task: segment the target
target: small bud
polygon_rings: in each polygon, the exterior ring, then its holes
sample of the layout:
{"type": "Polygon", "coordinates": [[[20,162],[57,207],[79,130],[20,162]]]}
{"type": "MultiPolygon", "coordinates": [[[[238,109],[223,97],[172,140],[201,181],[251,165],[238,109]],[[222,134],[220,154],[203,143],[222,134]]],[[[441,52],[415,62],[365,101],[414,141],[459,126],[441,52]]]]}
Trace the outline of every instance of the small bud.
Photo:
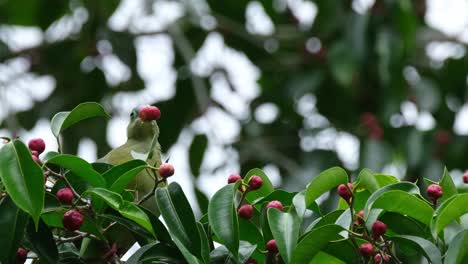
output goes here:
{"type": "Polygon", "coordinates": [[[342,184],[340,184],[337,189],[339,196],[342,197],[345,201],[349,202],[351,197],[352,197],[352,194],[346,185],[342,184]]]}
{"type": "Polygon", "coordinates": [[[463,177],[463,182],[466,184],[468,184],[468,172],[464,174],[463,177]]]}
{"type": "Polygon", "coordinates": [[[139,116],[141,120],[145,122],[148,121],[159,120],[161,115],[161,113],[158,107],[152,106],[146,106],[142,108],[141,109],[139,112],[139,116]]]}
{"type": "Polygon", "coordinates": [[[430,199],[434,201],[437,201],[443,194],[442,188],[440,185],[434,184],[432,184],[428,186],[427,190],[427,194],[430,199]]]}
{"type": "Polygon", "coordinates": [[[376,221],[372,226],[372,231],[374,238],[377,238],[385,234],[387,228],[385,224],[384,223],[380,221],[376,221]]]}
{"type": "Polygon", "coordinates": [[[79,212],[76,210],[68,210],[64,215],[62,221],[63,227],[70,231],[72,231],[79,230],[84,220],[84,216],[79,212]]]}
{"type": "Polygon", "coordinates": [[[240,180],[242,180],[242,177],[238,174],[231,174],[228,178],[228,184],[234,183],[240,180]]]}
{"type": "Polygon", "coordinates": [[[281,202],[277,200],[273,200],[275,201],[271,201],[267,204],[266,208],[275,208],[281,211],[285,210],[284,209],[284,208],[281,202]]]}
{"type": "Polygon", "coordinates": [[[40,164],[40,160],[37,156],[33,155],[32,154],[32,159],[38,164],[40,164]]]}
{"type": "Polygon", "coordinates": [[[28,146],[31,151],[37,151],[39,155],[40,154],[44,151],[46,146],[45,147],[45,142],[40,138],[34,138],[36,139],[32,139],[28,142],[28,146]]]}
{"type": "Polygon", "coordinates": [[[27,259],[28,250],[27,250],[23,248],[18,248],[17,252],[16,253],[16,262],[19,264],[25,263],[25,262],[27,259]]]}
{"type": "Polygon", "coordinates": [[[252,190],[256,190],[262,187],[263,181],[261,177],[257,176],[252,176],[249,181],[249,189],[252,190]]]}
{"type": "Polygon", "coordinates": [[[365,220],[364,222],[364,210],[361,210],[356,216],[356,223],[357,225],[361,225],[364,224],[365,220]]]}
{"type": "Polygon", "coordinates": [[[389,263],[390,259],[391,258],[387,255],[385,255],[382,259],[382,255],[379,253],[377,253],[374,257],[374,264],[378,264],[389,263]]]}
{"type": "Polygon", "coordinates": [[[278,251],[278,249],[277,244],[275,240],[269,240],[266,245],[266,248],[268,252],[273,253],[277,253],[278,251]]]}
{"type": "Polygon", "coordinates": [[[74,195],[71,189],[69,188],[61,188],[63,189],[58,190],[56,195],[59,201],[64,204],[72,204],[72,200],[73,202],[74,195]]]}
{"type": "Polygon", "coordinates": [[[244,204],[246,205],[242,205],[238,210],[238,215],[243,218],[247,220],[251,219],[253,214],[253,206],[249,204],[244,204]]]}
{"type": "Polygon", "coordinates": [[[161,177],[166,178],[167,178],[173,175],[174,173],[174,169],[173,165],[172,165],[168,163],[163,163],[159,168],[159,173],[161,177]]]}
{"type": "Polygon", "coordinates": [[[373,255],[374,251],[373,245],[370,243],[366,243],[361,245],[360,250],[361,255],[365,256],[369,256],[373,255]]]}

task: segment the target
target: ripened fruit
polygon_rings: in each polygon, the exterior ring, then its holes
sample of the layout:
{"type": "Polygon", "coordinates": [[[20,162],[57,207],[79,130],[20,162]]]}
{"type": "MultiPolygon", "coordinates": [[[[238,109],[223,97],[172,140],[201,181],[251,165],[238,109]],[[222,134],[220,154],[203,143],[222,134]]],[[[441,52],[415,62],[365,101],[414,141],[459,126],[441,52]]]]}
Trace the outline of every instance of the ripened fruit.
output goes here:
{"type": "Polygon", "coordinates": [[[56,195],[59,201],[64,204],[72,204],[72,203],[74,196],[73,191],[69,188],[63,188],[59,190],[58,190],[56,195]]]}
{"type": "Polygon", "coordinates": [[[62,223],[65,229],[72,231],[79,230],[84,220],[84,216],[78,211],[73,209],[74,210],[70,210],[65,213],[62,219],[62,223]]]}
{"type": "Polygon", "coordinates": [[[364,243],[366,244],[362,244],[360,248],[360,253],[364,256],[369,256],[373,255],[374,251],[373,245],[370,243],[364,243]]]}
{"type": "Polygon", "coordinates": [[[262,177],[254,175],[256,176],[252,176],[249,181],[249,189],[252,190],[256,190],[262,187],[263,182],[262,177]]]}
{"type": "Polygon", "coordinates": [[[466,184],[468,184],[468,172],[464,174],[463,177],[463,182],[466,184]]]}
{"type": "Polygon", "coordinates": [[[385,224],[384,223],[380,221],[376,221],[372,226],[372,231],[374,238],[377,238],[385,234],[387,228],[385,224]]]}
{"type": "Polygon", "coordinates": [[[345,201],[349,202],[352,196],[352,195],[351,191],[353,186],[350,184],[348,184],[348,188],[345,184],[340,184],[337,189],[338,195],[344,199],[345,201]]]}
{"type": "Polygon", "coordinates": [[[275,208],[281,211],[285,210],[284,209],[283,205],[280,201],[276,200],[272,201],[271,201],[267,204],[266,208],[275,208]]]}
{"type": "Polygon", "coordinates": [[[231,174],[228,178],[228,184],[234,183],[240,180],[242,180],[242,177],[238,174],[231,174]]]}
{"type": "Polygon", "coordinates": [[[253,214],[253,206],[249,204],[244,204],[246,205],[242,205],[238,210],[238,215],[243,218],[247,220],[251,219],[253,214]]]}
{"type": "Polygon", "coordinates": [[[28,142],[28,146],[31,151],[37,151],[38,154],[40,154],[44,151],[46,146],[44,140],[40,138],[34,138],[36,139],[32,139],[28,142]]]}
{"type": "Polygon", "coordinates": [[[278,251],[278,249],[277,244],[275,240],[269,240],[266,245],[266,248],[268,252],[273,253],[277,253],[278,251]]]}
{"type": "Polygon", "coordinates": [[[19,264],[25,263],[25,262],[27,259],[28,250],[27,250],[23,248],[18,248],[17,252],[16,253],[16,262],[19,264]]]}
{"type": "Polygon", "coordinates": [[[174,169],[173,165],[172,165],[168,163],[163,163],[159,168],[159,173],[161,177],[166,178],[167,178],[173,175],[174,173],[174,169]]]}
{"type": "Polygon", "coordinates": [[[427,194],[430,199],[434,201],[436,201],[443,195],[443,191],[441,186],[437,184],[432,184],[428,186],[427,190],[427,194]]]}
{"type": "Polygon", "coordinates": [[[141,120],[146,122],[147,121],[159,120],[161,115],[161,113],[158,107],[152,106],[146,106],[142,108],[141,108],[139,112],[139,116],[141,120]]]}

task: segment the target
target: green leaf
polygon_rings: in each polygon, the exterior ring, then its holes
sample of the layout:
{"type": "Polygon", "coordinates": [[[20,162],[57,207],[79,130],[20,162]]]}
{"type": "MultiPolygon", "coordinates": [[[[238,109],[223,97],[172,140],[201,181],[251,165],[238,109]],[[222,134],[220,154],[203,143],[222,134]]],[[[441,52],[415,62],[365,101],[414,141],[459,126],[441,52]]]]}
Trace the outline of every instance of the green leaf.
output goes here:
{"type": "Polygon", "coordinates": [[[239,255],[239,260],[224,246],[217,247],[216,249],[211,252],[210,257],[211,261],[209,262],[212,264],[232,264],[245,263],[254,252],[256,248],[256,246],[249,243],[245,241],[240,241],[239,251],[237,255],[239,255]]]}
{"type": "Polygon", "coordinates": [[[327,245],[331,241],[337,240],[343,238],[338,234],[344,230],[341,226],[335,225],[326,225],[313,230],[305,235],[301,241],[298,244],[295,250],[294,250],[292,259],[290,263],[294,264],[298,264],[309,263],[319,251],[327,245]]]}
{"type": "Polygon", "coordinates": [[[428,226],[429,226],[434,211],[432,207],[428,203],[416,196],[407,192],[398,190],[392,190],[371,198],[375,198],[372,202],[368,202],[365,209],[379,208],[389,212],[394,212],[411,217],[415,219],[428,226]],[[368,205],[371,207],[367,207],[368,205]]]}
{"type": "Polygon", "coordinates": [[[181,187],[176,182],[172,182],[168,187],[158,188],[155,193],[157,205],[172,237],[183,254],[186,258],[187,250],[190,254],[201,258],[201,240],[199,236],[198,229],[192,209],[181,187]]]}
{"type": "Polygon", "coordinates": [[[441,204],[434,213],[431,223],[431,232],[435,239],[439,233],[448,225],[460,217],[468,212],[468,194],[458,194],[453,196],[441,204]]]}
{"type": "Polygon", "coordinates": [[[264,246],[263,239],[262,235],[257,227],[252,221],[241,218],[238,218],[239,224],[239,239],[242,240],[246,241],[252,244],[253,245],[257,244],[257,248],[264,249],[264,246]]]}
{"type": "Polygon", "coordinates": [[[11,198],[8,196],[0,200],[0,245],[0,263],[16,263],[13,259],[14,256],[16,256],[16,252],[24,236],[25,229],[27,222],[28,218],[27,214],[26,214],[15,205],[11,198]]]}
{"type": "Polygon", "coordinates": [[[265,203],[275,200],[279,201],[285,206],[291,205],[293,199],[296,194],[297,193],[293,193],[287,192],[283,190],[276,190],[264,197],[260,198],[252,203],[259,211],[265,203]]]}
{"type": "Polygon", "coordinates": [[[367,216],[375,201],[383,194],[389,191],[395,190],[399,190],[405,192],[413,194],[420,194],[419,189],[415,184],[408,182],[397,182],[399,183],[394,183],[381,188],[372,194],[367,201],[364,210],[365,219],[367,216]]]}
{"type": "Polygon", "coordinates": [[[123,202],[123,197],[116,193],[103,188],[93,188],[83,193],[83,197],[84,196],[88,194],[91,194],[98,197],[104,201],[113,209],[117,211],[118,211],[120,207],[123,202]]]}
{"type": "Polygon", "coordinates": [[[58,263],[59,258],[58,253],[57,247],[55,242],[51,231],[47,225],[41,220],[39,222],[37,233],[34,226],[31,222],[27,225],[27,236],[29,241],[33,247],[32,250],[41,258],[41,262],[53,264],[54,263],[58,263]]]}
{"type": "Polygon", "coordinates": [[[156,263],[160,263],[177,264],[183,262],[183,257],[177,249],[170,245],[163,243],[157,243],[147,244],[136,251],[125,263],[126,264],[156,263]]]}
{"type": "Polygon", "coordinates": [[[132,220],[143,227],[148,231],[155,237],[156,236],[151,224],[150,220],[146,214],[136,205],[132,203],[127,201],[123,201],[119,208],[119,213],[123,216],[131,220],[132,220]]]}
{"type": "Polygon", "coordinates": [[[208,209],[208,215],[209,223],[214,233],[218,238],[220,243],[225,245],[228,250],[237,258],[238,257],[239,243],[239,232],[237,214],[234,203],[234,197],[238,184],[228,184],[215,193],[210,202],[208,209]]]}
{"type": "Polygon", "coordinates": [[[203,263],[202,261],[192,254],[190,250],[181,242],[179,240],[177,237],[173,237],[174,242],[183,255],[188,264],[199,264],[203,263]]]}
{"type": "Polygon", "coordinates": [[[122,193],[132,180],[143,170],[149,167],[150,166],[145,165],[144,166],[140,166],[135,168],[128,171],[122,175],[116,180],[114,182],[110,188],[111,191],[118,193],[122,193]]]}
{"type": "Polygon", "coordinates": [[[171,243],[173,242],[169,233],[164,225],[155,214],[144,207],[143,206],[139,206],[139,208],[145,212],[148,217],[149,218],[156,235],[158,241],[167,243],[171,243]]]}
{"type": "Polygon", "coordinates": [[[443,193],[442,197],[439,198],[439,202],[441,203],[445,201],[454,195],[456,195],[458,192],[456,187],[447,169],[448,168],[444,168],[444,172],[442,178],[439,183],[440,186],[442,187],[443,193]]]}
{"type": "Polygon", "coordinates": [[[321,173],[312,180],[308,186],[305,193],[306,205],[308,207],[319,197],[324,193],[329,191],[331,189],[336,187],[341,184],[345,184],[348,183],[348,176],[346,172],[342,168],[338,167],[335,167],[328,169],[321,173]]]}
{"type": "Polygon", "coordinates": [[[55,115],[52,119],[51,124],[51,130],[55,137],[57,137],[63,131],[73,125],[83,120],[93,117],[101,116],[102,117],[109,118],[109,115],[100,104],[92,102],[85,102],[87,103],[82,103],[75,107],[72,111],[66,112],[60,112],[55,115]]]}
{"type": "Polygon", "coordinates": [[[404,235],[397,235],[390,238],[393,240],[398,243],[398,241],[403,241],[410,242],[412,246],[417,247],[419,251],[421,251],[426,258],[427,258],[430,263],[435,264],[442,264],[442,259],[440,251],[433,243],[425,239],[416,236],[404,235]]]}
{"type": "Polygon", "coordinates": [[[335,257],[324,252],[320,251],[321,252],[318,252],[309,264],[321,264],[325,263],[330,264],[346,264],[346,263],[335,257]]]}
{"type": "Polygon", "coordinates": [[[206,135],[202,134],[200,135],[195,136],[189,149],[189,162],[192,174],[195,178],[197,178],[199,174],[201,165],[203,160],[204,154],[206,150],[208,143],[208,139],[206,135]]]}
{"type": "Polygon", "coordinates": [[[359,173],[355,187],[357,191],[360,191],[364,189],[367,190],[371,193],[372,193],[385,186],[399,181],[396,177],[388,175],[382,174],[375,174],[369,169],[364,169],[359,173]]]}
{"type": "Polygon", "coordinates": [[[113,215],[105,214],[99,216],[116,222],[130,231],[135,234],[143,238],[149,239],[153,239],[155,237],[140,225],[136,224],[136,222],[129,220],[125,218],[113,215]]]}
{"type": "Polygon", "coordinates": [[[318,218],[314,221],[305,229],[304,233],[307,233],[312,230],[325,225],[334,224],[341,215],[343,214],[344,210],[335,210],[319,218],[318,218]]]}
{"type": "Polygon", "coordinates": [[[113,167],[102,174],[102,176],[106,181],[108,185],[106,186],[111,187],[114,182],[122,175],[138,167],[144,166],[148,164],[144,160],[134,159],[114,167],[113,167]]]}
{"type": "Polygon", "coordinates": [[[297,214],[294,208],[289,212],[285,213],[273,208],[269,208],[267,213],[268,217],[269,224],[274,238],[278,246],[279,251],[284,261],[288,263],[291,261],[294,249],[296,248],[297,242],[299,235],[299,231],[301,223],[301,219],[297,214]]]}
{"type": "Polygon", "coordinates": [[[20,140],[13,140],[3,146],[0,150],[0,178],[7,192],[16,205],[31,216],[37,227],[40,216],[44,206],[44,195],[45,191],[44,186],[44,177],[41,169],[33,159],[29,150],[20,140]]]}
{"type": "Polygon", "coordinates": [[[203,259],[205,263],[209,263],[210,259],[210,248],[208,239],[207,234],[203,226],[200,222],[197,222],[197,225],[199,234],[201,241],[201,251],[202,259],[203,259]]]}
{"type": "Polygon", "coordinates": [[[468,255],[468,230],[465,230],[461,232],[451,240],[450,244],[449,244],[444,263],[447,264],[459,264],[466,263],[466,262],[468,255]]]}
{"type": "MultiPolygon", "coordinates": [[[[303,191],[298,193],[294,196],[292,203],[293,202],[295,210],[296,210],[297,214],[301,220],[302,223],[302,218],[303,218],[307,208],[306,206],[305,197],[305,192],[303,191]]],[[[318,211],[319,209],[317,205],[318,211]]]]}
{"type": "Polygon", "coordinates": [[[258,190],[252,191],[249,192],[246,196],[246,200],[251,204],[255,201],[259,199],[267,196],[274,191],[274,188],[271,182],[268,177],[261,169],[255,168],[249,171],[244,178],[244,182],[248,183],[248,182],[252,176],[258,176],[262,178],[263,182],[262,186],[258,190]]]}
{"type": "Polygon", "coordinates": [[[91,164],[80,158],[76,156],[66,154],[62,154],[53,157],[47,161],[47,164],[51,163],[60,166],[69,170],[75,175],[79,177],[94,187],[99,187],[103,188],[106,187],[106,182],[104,178],[98,172],[94,170],[91,164]]]}

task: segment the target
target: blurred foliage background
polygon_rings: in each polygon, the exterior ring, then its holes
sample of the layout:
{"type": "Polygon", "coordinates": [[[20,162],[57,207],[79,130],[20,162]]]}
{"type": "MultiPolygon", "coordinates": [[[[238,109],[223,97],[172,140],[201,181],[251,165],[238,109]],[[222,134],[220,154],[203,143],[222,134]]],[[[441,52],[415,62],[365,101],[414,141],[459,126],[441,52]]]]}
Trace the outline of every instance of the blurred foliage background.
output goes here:
{"type": "Polygon", "coordinates": [[[99,157],[125,140],[125,126],[131,109],[136,105],[155,104],[162,110],[160,143],[175,165],[179,176],[195,184],[195,192],[203,210],[203,200],[223,184],[230,173],[243,173],[254,167],[264,168],[277,186],[293,191],[301,188],[322,170],[336,165],[345,167],[353,176],[363,167],[413,180],[423,177],[437,179],[446,165],[457,183],[461,183],[460,175],[468,166],[468,123],[467,89],[468,56],[465,51],[468,41],[468,21],[453,32],[442,31],[428,23],[429,1],[419,0],[372,1],[230,0],[169,1],[165,0],[5,0],[0,2],[0,133],[10,135],[49,137],[45,128],[55,112],[69,110],[83,101],[101,102],[114,117],[107,122],[90,120],[64,133],[65,151],[87,153],[88,157],[99,157]]]}

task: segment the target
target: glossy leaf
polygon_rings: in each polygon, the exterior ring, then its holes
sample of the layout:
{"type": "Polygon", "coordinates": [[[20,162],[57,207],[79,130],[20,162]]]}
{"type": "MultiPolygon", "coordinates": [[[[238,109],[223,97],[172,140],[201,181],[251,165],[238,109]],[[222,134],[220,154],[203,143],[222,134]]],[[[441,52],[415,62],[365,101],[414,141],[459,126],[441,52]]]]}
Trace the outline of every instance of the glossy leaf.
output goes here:
{"type": "Polygon", "coordinates": [[[283,259],[286,263],[290,262],[292,258],[293,252],[296,247],[299,236],[299,231],[301,223],[301,219],[297,214],[294,208],[288,212],[282,212],[276,209],[270,208],[267,211],[269,224],[274,238],[278,246],[279,251],[283,259]]]}
{"type": "Polygon", "coordinates": [[[441,204],[434,213],[431,223],[431,231],[434,238],[448,225],[459,218],[461,216],[468,213],[468,194],[458,194],[453,196],[441,204]]]}
{"type": "Polygon", "coordinates": [[[196,256],[201,258],[201,243],[196,222],[192,210],[188,201],[180,186],[175,181],[167,187],[159,188],[156,191],[156,199],[157,205],[172,237],[185,257],[189,253],[196,256]]]}
{"type": "Polygon", "coordinates": [[[127,201],[123,201],[118,210],[121,215],[131,220],[132,220],[143,227],[148,231],[155,237],[155,233],[151,224],[150,220],[146,214],[136,205],[132,203],[127,201]]]}
{"type": "Polygon", "coordinates": [[[439,198],[438,202],[441,203],[458,193],[457,189],[447,169],[448,168],[444,168],[444,173],[439,183],[440,186],[442,187],[443,193],[442,197],[439,198]]]}
{"type": "Polygon", "coordinates": [[[460,264],[465,263],[468,259],[468,230],[465,230],[461,232],[454,238],[453,238],[448,246],[448,249],[445,256],[445,260],[444,263],[447,264],[460,264]]]}
{"type": "Polygon", "coordinates": [[[102,177],[106,180],[108,188],[109,187],[111,187],[114,182],[122,175],[138,167],[139,167],[147,165],[145,161],[137,159],[135,159],[129,161],[113,167],[102,174],[102,177]]]}
{"type": "Polygon", "coordinates": [[[45,193],[44,184],[44,177],[41,169],[33,159],[32,160],[31,154],[27,147],[20,140],[13,140],[3,146],[0,150],[0,178],[7,192],[16,205],[21,209],[30,215],[31,215],[37,227],[40,215],[42,212],[44,205],[44,197],[45,193]]]}
{"type": "Polygon", "coordinates": [[[411,217],[429,226],[434,211],[432,207],[426,202],[420,198],[412,194],[403,191],[395,190],[391,190],[393,191],[388,191],[375,198],[370,205],[369,209],[374,208],[379,208],[389,212],[394,212],[411,217]]]}
{"type": "Polygon", "coordinates": [[[149,167],[146,165],[142,166],[140,166],[130,170],[123,174],[116,180],[115,180],[110,188],[110,190],[116,193],[122,193],[132,180],[142,171],[149,167]]]}
{"type": "Polygon", "coordinates": [[[0,200],[0,238],[0,263],[14,263],[13,258],[16,254],[16,252],[23,238],[28,218],[27,214],[17,207],[14,203],[8,196],[0,200]]]}
{"type": "Polygon", "coordinates": [[[162,243],[154,243],[146,245],[137,250],[125,263],[128,264],[153,263],[158,263],[177,264],[183,262],[183,257],[179,251],[175,248],[167,244],[162,243]]]}
{"type": "Polygon", "coordinates": [[[145,212],[149,219],[157,237],[158,241],[168,243],[172,243],[172,240],[170,235],[168,231],[164,225],[155,214],[142,206],[138,207],[144,212],[145,212]]]}
{"type": "Polygon", "coordinates": [[[215,264],[232,264],[245,263],[254,252],[256,248],[256,246],[249,243],[245,241],[241,241],[238,254],[240,262],[225,246],[221,246],[212,251],[210,255],[210,259],[211,259],[210,263],[215,264]]]}
{"type": "Polygon", "coordinates": [[[83,193],[83,197],[87,194],[91,194],[94,196],[98,197],[106,202],[106,204],[112,208],[113,209],[117,211],[119,210],[119,208],[123,202],[123,197],[116,193],[103,188],[93,188],[83,193]]]}
{"type": "Polygon", "coordinates": [[[99,116],[108,118],[110,117],[106,112],[102,106],[97,103],[91,102],[87,102],[77,105],[72,111],[66,112],[60,112],[55,115],[52,119],[51,124],[51,130],[55,137],[57,137],[63,131],[73,125],[83,120],[93,117],[99,116]]]}
{"type": "Polygon", "coordinates": [[[344,262],[337,258],[331,255],[324,252],[320,251],[312,260],[309,264],[321,264],[325,263],[330,264],[344,264],[347,262],[344,262]]]}
{"type": "Polygon", "coordinates": [[[94,187],[98,187],[102,188],[106,187],[106,182],[104,178],[98,172],[93,169],[92,165],[87,162],[79,157],[67,154],[62,154],[53,157],[47,161],[47,164],[54,164],[60,166],[73,172],[73,174],[79,177],[83,180],[89,184],[94,187]]]}
{"type": "Polygon", "coordinates": [[[327,192],[341,184],[346,184],[348,181],[348,176],[346,172],[342,168],[338,167],[333,167],[321,173],[313,179],[307,187],[305,194],[306,203],[307,207],[310,205],[319,197],[324,193],[327,192]]]}
{"type": "Polygon", "coordinates": [[[149,233],[146,229],[132,221],[125,218],[113,215],[106,214],[99,216],[104,218],[109,219],[116,222],[120,225],[124,227],[133,233],[136,234],[141,237],[149,239],[151,239],[155,237],[149,233]]]}
{"type": "Polygon", "coordinates": [[[51,231],[47,225],[43,221],[39,221],[38,229],[37,232],[33,224],[34,223],[29,223],[27,227],[27,236],[29,241],[33,247],[32,250],[38,255],[42,262],[51,264],[58,263],[59,257],[57,247],[55,242],[51,231]]]}
{"type": "Polygon", "coordinates": [[[234,197],[238,184],[228,184],[216,192],[211,199],[208,209],[208,215],[209,223],[214,233],[222,244],[226,246],[233,255],[237,258],[239,247],[239,231],[237,215],[234,205],[234,197]]]}
{"type": "Polygon", "coordinates": [[[327,245],[331,241],[337,240],[343,238],[338,234],[344,229],[340,226],[336,225],[326,225],[313,230],[305,235],[299,243],[293,253],[293,255],[290,263],[294,264],[298,264],[309,263],[319,251],[327,245]]]}
{"type": "Polygon", "coordinates": [[[398,241],[405,241],[410,242],[413,246],[417,247],[419,251],[421,251],[424,256],[433,264],[442,264],[442,259],[440,251],[438,247],[436,246],[431,242],[425,239],[416,236],[404,235],[396,235],[398,236],[393,236],[391,239],[398,243],[398,241]]]}
{"type": "Polygon", "coordinates": [[[396,190],[397,190],[413,194],[419,194],[419,189],[415,184],[408,182],[401,182],[397,183],[391,184],[381,188],[372,194],[367,201],[365,206],[364,209],[364,213],[366,219],[368,217],[367,216],[374,202],[383,194],[389,191],[396,190]]]}

